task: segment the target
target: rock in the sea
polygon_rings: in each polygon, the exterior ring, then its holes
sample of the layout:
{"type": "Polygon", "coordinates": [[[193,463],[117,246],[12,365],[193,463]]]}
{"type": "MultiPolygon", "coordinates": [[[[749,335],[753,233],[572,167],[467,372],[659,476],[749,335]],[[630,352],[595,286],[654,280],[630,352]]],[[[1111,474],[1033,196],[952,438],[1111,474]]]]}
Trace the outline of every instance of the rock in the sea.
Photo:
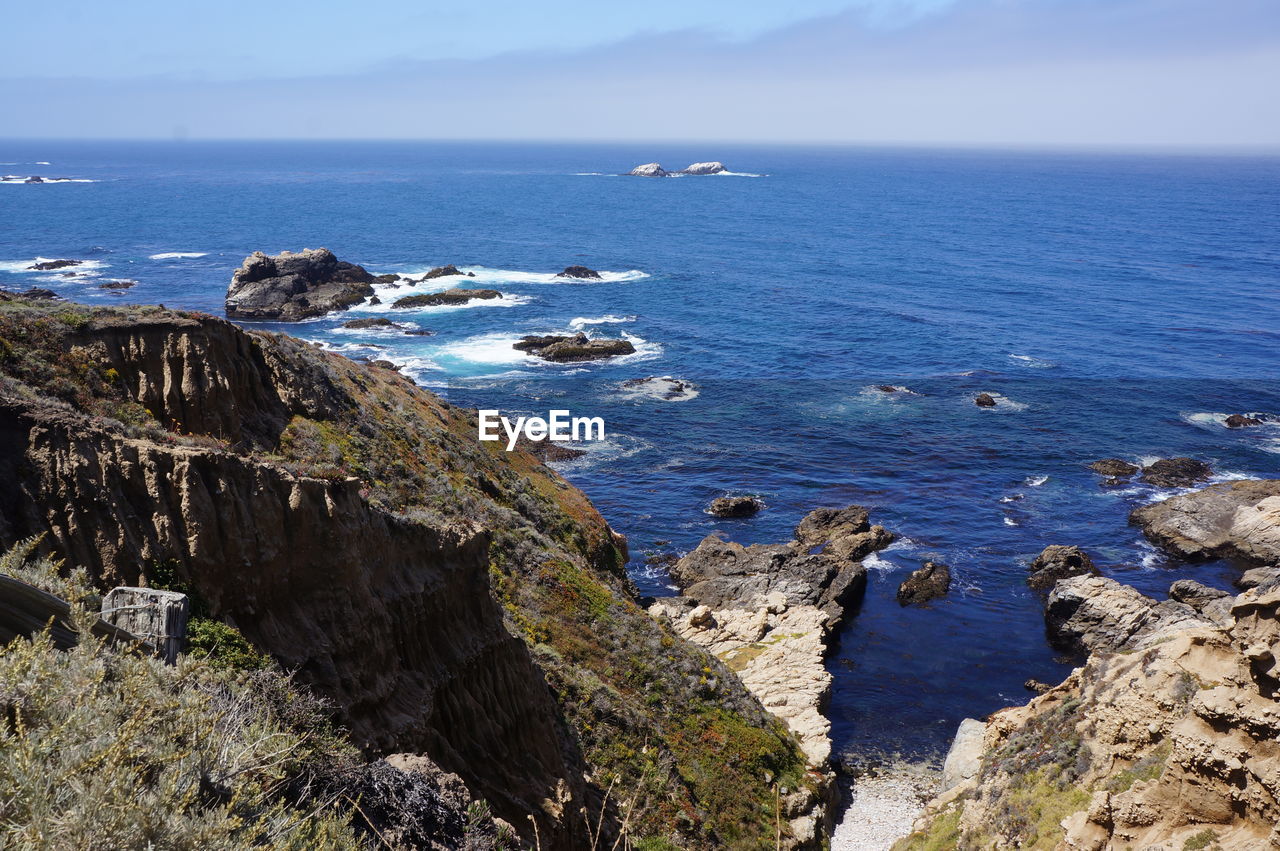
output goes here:
{"type": "Polygon", "coordinates": [[[1130,516],[1130,521],[1140,527],[1149,540],[1179,557],[1190,559],[1233,558],[1255,565],[1280,565],[1280,480],[1248,480],[1220,483],[1138,508],[1130,516]]]}
{"type": "Polygon", "coordinates": [[[665,377],[649,376],[651,377],[625,380],[620,386],[623,391],[629,394],[665,401],[685,401],[695,398],[699,395],[698,387],[688,380],[665,377]]]}
{"type": "Polygon", "coordinates": [[[395,323],[388,319],[381,317],[372,317],[353,320],[343,323],[342,328],[351,329],[392,328],[398,327],[395,323]]]}
{"type": "Polygon", "coordinates": [[[104,281],[98,284],[98,288],[108,290],[123,290],[131,288],[138,283],[136,280],[126,279],[113,279],[104,281]]]}
{"type": "Polygon", "coordinates": [[[1158,460],[1142,468],[1141,481],[1160,487],[1172,488],[1181,487],[1190,487],[1208,480],[1214,475],[1208,464],[1192,458],[1179,457],[1158,460]]]}
{"type": "Polygon", "coordinates": [[[463,274],[456,266],[452,264],[433,268],[423,275],[422,280],[430,280],[442,277],[451,276],[462,276],[463,274]]]}
{"type": "Polygon", "coordinates": [[[347,308],[373,296],[373,276],[360,266],[338,260],[330,250],[322,248],[293,253],[287,251],[273,257],[259,251],[250,256],[234,274],[226,295],[227,318],[258,320],[296,321],[347,308]]]}
{"type": "Polygon", "coordinates": [[[921,567],[911,573],[899,586],[896,597],[901,606],[921,604],[946,595],[949,590],[951,582],[951,570],[947,565],[928,561],[921,567]]]}
{"type": "Polygon", "coordinates": [[[634,345],[629,340],[590,339],[583,333],[571,335],[526,336],[512,347],[553,362],[577,362],[597,360],[635,353],[634,345]]]}
{"type": "Polygon", "coordinates": [[[726,171],[725,167],[721,162],[715,161],[710,162],[704,162],[694,163],[679,172],[680,174],[695,175],[711,175],[720,173],[726,171]]]}
{"type": "Polygon", "coordinates": [[[1140,649],[1170,632],[1197,626],[1207,626],[1213,623],[1187,604],[1175,600],[1157,601],[1115,580],[1098,576],[1078,576],[1060,581],[1053,587],[1045,611],[1046,630],[1051,643],[1059,649],[1079,653],[1100,651],[1113,652],[1140,649]]]}
{"type": "Polygon", "coordinates": [[[1263,420],[1257,418],[1238,413],[1227,416],[1225,420],[1226,427],[1231,428],[1240,428],[1261,425],[1263,420]]]}
{"type": "Polygon", "coordinates": [[[1124,478],[1129,477],[1140,471],[1138,466],[1117,458],[1104,458],[1089,464],[1090,469],[1104,476],[1115,478],[1124,478]]]}
{"type": "Polygon", "coordinates": [[[578,279],[591,279],[598,280],[602,278],[599,272],[584,266],[578,265],[572,265],[565,268],[557,277],[562,277],[578,279]]]}
{"type": "Polygon", "coordinates": [[[1059,580],[1080,575],[1101,575],[1089,555],[1076,546],[1049,545],[1029,564],[1027,583],[1033,590],[1048,593],[1059,580]]]}
{"type": "Polygon", "coordinates": [[[984,407],[988,408],[997,406],[997,403],[995,399],[991,394],[985,393],[979,393],[974,400],[974,404],[980,407],[984,407]]]}
{"type": "Polygon", "coordinates": [[[712,501],[707,509],[708,513],[714,516],[724,518],[743,518],[753,516],[765,507],[763,502],[754,496],[731,496],[717,498],[712,501]]]}
{"type": "Polygon", "coordinates": [[[655,177],[665,177],[671,175],[657,162],[640,165],[632,169],[628,174],[632,176],[655,177]]]}
{"type": "Polygon", "coordinates": [[[52,299],[59,298],[58,294],[51,290],[44,288],[31,288],[19,294],[23,297],[30,299],[52,299]]]}
{"type": "Polygon", "coordinates": [[[65,259],[50,260],[37,262],[26,268],[31,271],[49,271],[82,265],[83,261],[79,260],[65,259]]]}
{"type": "Polygon", "coordinates": [[[405,330],[404,333],[407,336],[432,336],[435,332],[429,329],[417,328],[405,330]]]}
{"type": "Polygon", "coordinates": [[[827,556],[846,561],[859,561],[866,556],[889,545],[895,537],[882,526],[870,524],[868,510],[860,506],[852,505],[842,509],[822,508],[813,510],[801,520],[797,527],[795,534],[797,545],[808,550],[818,548],[827,556]]]}
{"type": "Polygon", "coordinates": [[[401,297],[391,304],[394,309],[405,309],[432,306],[456,305],[465,304],[472,300],[482,300],[499,299],[503,297],[502,293],[496,290],[488,289],[473,289],[452,288],[439,292],[401,297]]]}
{"type": "Polygon", "coordinates": [[[394,283],[399,280],[400,276],[397,274],[382,274],[374,277],[372,282],[376,284],[389,284],[394,283]]]}
{"type": "Polygon", "coordinates": [[[1024,681],[1023,687],[1027,690],[1038,694],[1042,694],[1052,689],[1052,685],[1034,678],[1030,678],[1024,681]]]}
{"type": "Polygon", "coordinates": [[[572,460],[586,455],[585,450],[567,446],[559,442],[554,442],[546,438],[535,440],[523,435],[517,440],[516,448],[529,453],[546,463],[572,460]]]}

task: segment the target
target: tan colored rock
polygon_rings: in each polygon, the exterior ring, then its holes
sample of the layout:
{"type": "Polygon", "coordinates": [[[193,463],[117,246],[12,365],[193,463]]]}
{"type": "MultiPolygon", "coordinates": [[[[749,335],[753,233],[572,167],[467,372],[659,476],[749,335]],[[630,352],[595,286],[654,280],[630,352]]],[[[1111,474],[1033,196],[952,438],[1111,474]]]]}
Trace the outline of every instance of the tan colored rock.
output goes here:
{"type": "Polygon", "coordinates": [[[1221,483],[1139,508],[1132,513],[1130,521],[1140,526],[1150,541],[1184,558],[1238,558],[1259,565],[1280,565],[1280,480],[1250,480],[1221,483]]]}

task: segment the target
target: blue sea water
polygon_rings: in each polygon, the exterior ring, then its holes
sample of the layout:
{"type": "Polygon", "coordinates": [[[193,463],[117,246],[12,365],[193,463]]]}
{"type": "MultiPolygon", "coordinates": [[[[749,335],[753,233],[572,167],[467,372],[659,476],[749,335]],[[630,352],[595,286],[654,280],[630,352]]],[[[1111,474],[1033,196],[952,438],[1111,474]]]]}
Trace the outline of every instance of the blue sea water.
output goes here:
{"type": "Polygon", "coordinates": [[[1280,158],[910,150],[409,143],[118,143],[0,142],[0,172],[85,178],[96,182],[0,186],[0,287],[44,286],[89,303],[156,302],[219,314],[230,275],[248,253],[323,246],[376,272],[419,272],[453,262],[509,297],[464,308],[381,313],[437,332],[431,337],[339,329],[347,314],[289,326],[269,325],[365,357],[388,358],[456,402],[527,414],[562,407],[607,420],[609,439],[561,469],[631,541],[634,576],[646,594],[671,593],[665,575],[644,563],[653,554],[687,551],[715,529],[742,543],[785,541],[798,519],[815,506],[861,503],[900,540],[873,560],[867,599],[842,632],[828,665],[836,678],[830,713],[837,753],[888,751],[936,757],[962,719],[1026,700],[1025,679],[1057,680],[1071,668],[1046,645],[1038,599],[1024,587],[1025,563],[1048,543],[1081,544],[1109,574],[1162,598],[1172,580],[1188,575],[1226,588],[1237,570],[1229,564],[1176,564],[1146,545],[1126,517],[1135,505],[1166,495],[1144,486],[1105,489],[1084,464],[1107,455],[1135,460],[1186,454],[1210,461],[1221,477],[1280,475],[1280,425],[1228,430],[1221,421],[1230,412],[1280,412],[1280,158]],[[578,330],[633,338],[639,352],[619,361],[565,366],[544,364],[509,348],[518,335],[578,330]],[[925,558],[942,559],[957,571],[950,596],[925,608],[899,608],[896,584],[925,558]],[[737,175],[651,180],[615,176],[638,163],[659,160],[670,167],[721,158],[737,175]],[[621,392],[621,381],[653,375],[685,378],[698,386],[697,397],[677,403],[621,392]],[[759,493],[769,507],[753,520],[718,521],[702,511],[711,498],[728,493],[759,493]],[[26,271],[36,257],[94,260],[74,278],[26,271]],[[607,273],[600,283],[557,282],[554,272],[579,262],[607,273]],[[996,409],[978,409],[971,399],[984,390],[1002,398],[996,409]],[[126,292],[98,288],[112,277],[139,281],[126,292]],[[879,384],[905,385],[915,393],[881,393],[879,384]]]}

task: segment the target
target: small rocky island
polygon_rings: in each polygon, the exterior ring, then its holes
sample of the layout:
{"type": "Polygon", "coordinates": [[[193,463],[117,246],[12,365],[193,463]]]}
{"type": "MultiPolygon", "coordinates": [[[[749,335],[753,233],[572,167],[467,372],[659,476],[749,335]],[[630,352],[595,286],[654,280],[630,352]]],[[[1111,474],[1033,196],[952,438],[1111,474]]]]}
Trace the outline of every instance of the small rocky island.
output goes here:
{"type": "Polygon", "coordinates": [[[474,300],[486,300],[499,299],[503,297],[501,292],[491,289],[473,289],[451,288],[440,292],[412,295],[399,298],[391,305],[393,309],[405,309],[432,306],[451,306],[462,305],[474,300]]]}
{"type": "Polygon", "coordinates": [[[599,360],[635,353],[635,347],[630,341],[623,339],[589,339],[583,332],[572,335],[525,336],[521,341],[512,344],[514,348],[553,362],[577,362],[599,360]]]}
{"type": "Polygon", "coordinates": [[[685,175],[695,176],[720,174],[727,171],[724,165],[717,161],[693,163],[684,169],[676,171],[669,171],[663,168],[660,163],[649,163],[640,165],[629,171],[628,176],[657,177],[665,177],[685,175]]]}
{"type": "Polygon", "coordinates": [[[294,321],[315,317],[336,310],[344,310],[373,296],[375,277],[361,266],[338,260],[331,250],[320,248],[294,253],[287,251],[271,257],[260,251],[249,256],[234,274],[226,295],[225,307],[228,318],[249,320],[294,321]]]}

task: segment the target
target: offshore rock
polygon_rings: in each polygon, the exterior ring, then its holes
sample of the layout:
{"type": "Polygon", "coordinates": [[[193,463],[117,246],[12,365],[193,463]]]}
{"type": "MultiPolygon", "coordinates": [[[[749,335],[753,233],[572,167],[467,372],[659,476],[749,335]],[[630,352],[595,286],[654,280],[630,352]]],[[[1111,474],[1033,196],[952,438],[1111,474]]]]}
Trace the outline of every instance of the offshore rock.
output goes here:
{"type": "Polygon", "coordinates": [[[654,177],[666,177],[671,175],[657,162],[640,165],[632,169],[628,174],[631,176],[654,177]]]}
{"type": "Polygon", "coordinates": [[[896,596],[898,603],[903,606],[922,604],[946,595],[949,590],[951,582],[951,570],[947,565],[929,561],[909,575],[899,586],[896,596]]]}
{"type": "Polygon", "coordinates": [[[571,265],[556,276],[577,279],[593,279],[597,280],[601,279],[600,273],[587,267],[579,265],[571,265]]]}
{"type": "Polygon", "coordinates": [[[635,353],[634,345],[629,340],[589,339],[583,332],[573,335],[526,336],[520,341],[514,344],[512,348],[555,362],[577,362],[599,360],[635,353]]]}
{"type": "Polygon", "coordinates": [[[761,500],[753,496],[733,496],[729,497],[720,497],[713,500],[706,511],[713,516],[724,518],[743,518],[753,516],[762,510],[765,506],[761,500]]]}
{"type": "Polygon", "coordinates": [[[226,295],[225,307],[228,318],[258,320],[296,321],[351,307],[372,296],[374,276],[358,265],[340,261],[326,248],[292,253],[287,251],[275,256],[257,252],[247,258],[234,274],[226,295]]]}
{"type": "Polygon", "coordinates": [[[1089,468],[1093,471],[1105,476],[1113,478],[1126,478],[1138,473],[1140,469],[1138,466],[1117,458],[1107,458],[1090,463],[1089,468]]]}
{"type": "Polygon", "coordinates": [[[1243,414],[1236,413],[1226,417],[1224,424],[1229,428],[1241,428],[1261,425],[1264,422],[1260,419],[1243,414]]]}
{"type": "Polygon", "coordinates": [[[1205,463],[1191,458],[1179,457],[1158,460],[1142,468],[1141,481],[1163,488],[1175,488],[1190,487],[1208,480],[1212,475],[1212,469],[1205,463]]]}
{"type": "Polygon", "coordinates": [[[1149,540],[1172,554],[1188,559],[1230,558],[1254,565],[1268,566],[1280,564],[1280,480],[1250,480],[1221,483],[1138,508],[1130,516],[1130,521],[1140,527],[1149,540]]]}
{"type": "Polygon", "coordinates": [[[726,171],[725,167],[721,162],[715,161],[705,162],[694,163],[677,173],[691,175],[713,175],[726,171]]]}
{"type": "Polygon", "coordinates": [[[473,289],[452,288],[435,293],[419,294],[402,297],[392,303],[392,309],[406,309],[433,306],[444,306],[465,304],[473,300],[490,300],[503,298],[502,292],[491,289],[473,289]]]}

